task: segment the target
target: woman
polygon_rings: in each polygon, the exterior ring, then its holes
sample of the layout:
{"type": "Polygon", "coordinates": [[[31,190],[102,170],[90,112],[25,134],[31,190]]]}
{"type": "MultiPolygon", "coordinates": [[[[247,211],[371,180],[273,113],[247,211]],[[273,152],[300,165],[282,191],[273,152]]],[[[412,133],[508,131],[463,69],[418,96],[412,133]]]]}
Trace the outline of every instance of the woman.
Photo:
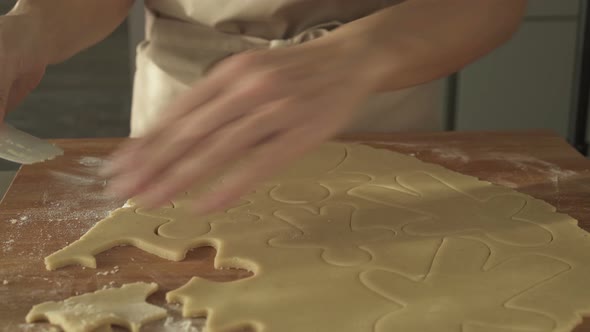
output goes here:
{"type": "MultiPolygon", "coordinates": [[[[239,160],[240,167],[229,171],[222,186],[195,203],[198,211],[205,213],[224,207],[254,185],[318,144],[345,130],[384,131],[430,129],[437,126],[435,100],[430,82],[456,71],[504,43],[517,29],[526,5],[526,0],[410,0],[402,1],[368,0],[147,0],[148,23],[146,40],[138,48],[132,119],[132,136],[141,138],[128,142],[116,152],[104,173],[111,178],[110,192],[123,197],[138,196],[139,201],[148,206],[156,206],[239,160]]],[[[53,0],[20,0],[16,6],[0,23],[0,53],[1,65],[0,97],[2,113],[13,108],[38,84],[47,65],[62,61],[107,36],[127,15],[133,0],[53,0]]]]}

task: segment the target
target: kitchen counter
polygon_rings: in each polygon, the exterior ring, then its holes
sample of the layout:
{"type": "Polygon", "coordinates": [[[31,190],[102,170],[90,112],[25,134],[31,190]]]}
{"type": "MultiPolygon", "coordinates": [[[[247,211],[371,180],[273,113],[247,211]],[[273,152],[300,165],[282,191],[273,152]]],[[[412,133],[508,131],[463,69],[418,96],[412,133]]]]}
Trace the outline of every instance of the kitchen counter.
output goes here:
{"type": "MultiPolygon", "coordinates": [[[[12,221],[0,223],[0,243],[4,243],[4,250],[0,250],[0,324],[10,331],[25,331],[24,317],[32,305],[45,301],[61,299],[109,286],[141,280],[157,282],[161,287],[149,300],[153,303],[163,305],[165,293],[182,285],[194,275],[217,281],[235,280],[249,275],[247,271],[233,269],[217,270],[213,268],[214,249],[204,247],[192,250],[184,261],[178,262],[167,261],[130,246],[117,247],[97,255],[97,269],[82,269],[78,266],[71,266],[55,271],[45,271],[43,258],[77,239],[112,210],[125,203],[103,196],[104,180],[96,175],[103,160],[123,139],[86,139],[81,140],[55,140],[66,152],[64,156],[42,163],[22,167],[9,191],[0,204],[0,220],[12,221]]],[[[567,213],[578,220],[580,227],[590,230],[590,162],[572,148],[559,136],[547,131],[524,132],[470,132],[408,133],[373,135],[357,135],[348,139],[411,155],[425,161],[439,164],[455,171],[515,189],[553,204],[559,212],[567,213]]],[[[590,332],[590,319],[586,319],[574,332],[590,332]]]]}

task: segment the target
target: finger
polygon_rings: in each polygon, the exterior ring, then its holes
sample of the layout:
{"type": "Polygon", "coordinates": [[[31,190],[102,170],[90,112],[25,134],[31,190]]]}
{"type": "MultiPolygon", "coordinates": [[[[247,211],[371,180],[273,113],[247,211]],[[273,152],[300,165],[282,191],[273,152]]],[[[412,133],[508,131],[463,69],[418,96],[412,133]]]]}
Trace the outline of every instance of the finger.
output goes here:
{"type": "Polygon", "coordinates": [[[249,87],[257,92],[250,93],[250,89],[232,88],[229,82],[226,87],[216,90],[210,87],[205,82],[182,96],[179,101],[174,103],[163,112],[164,118],[141,138],[124,146],[122,151],[117,151],[111,156],[109,165],[103,170],[104,176],[112,176],[119,173],[125,173],[125,170],[134,169],[141,157],[137,156],[148,152],[152,155],[158,155],[162,149],[169,150],[170,146],[176,146],[176,155],[183,153],[187,144],[198,141],[223,125],[236,119],[249,110],[256,107],[258,102],[261,98],[254,98],[262,90],[255,85],[249,87]],[[203,93],[199,90],[205,87],[208,91],[203,93]],[[174,132],[170,132],[171,128],[175,128],[174,132]]]}
{"type": "Polygon", "coordinates": [[[136,158],[136,153],[139,149],[136,149],[136,143],[140,138],[130,138],[118,146],[114,152],[109,156],[103,164],[99,171],[99,175],[106,178],[111,178],[115,177],[124,172],[124,170],[129,168],[132,160],[136,158]]]}
{"type": "Polygon", "coordinates": [[[148,130],[146,134],[141,138],[132,140],[122,145],[109,157],[109,162],[101,170],[101,175],[105,177],[111,177],[133,166],[138,157],[136,152],[158,140],[165,133],[165,129],[171,127],[171,124],[177,121],[196,107],[206,103],[217,95],[221,87],[221,82],[214,80],[209,80],[205,79],[195,84],[190,91],[182,94],[176,99],[162,113],[160,121],[148,130]]]}
{"type": "MultiPolygon", "coordinates": [[[[149,206],[156,206],[168,200],[179,192],[184,190],[207,177],[230,162],[239,159],[259,143],[262,139],[283,131],[293,123],[293,117],[297,114],[284,107],[282,103],[277,103],[264,110],[238,121],[212,136],[208,139],[206,144],[178,162],[170,171],[165,173],[154,185],[149,187],[138,199],[142,204],[149,206]]],[[[143,180],[148,181],[154,177],[149,174],[144,174],[143,180]]]]}
{"type": "Polygon", "coordinates": [[[273,61],[262,55],[262,52],[258,51],[250,54],[242,54],[228,58],[215,67],[210,74],[209,78],[218,82],[223,82],[224,88],[216,96],[192,111],[195,115],[195,121],[199,125],[192,129],[202,137],[230,122],[254,110],[259,106],[290,96],[293,92],[292,86],[293,82],[284,76],[279,66],[273,65],[273,61]]]}
{"type": "MultiPolygon", "coordinates": [[[[281,95],[290,94],[292,90],[287,84],[291,82],[283,77],[279,70],[269,65],[269,61],[258,52],[250,54],[242,54],[223,61],[203,80],[164,111],[165,117],[142,138],[130,146],[129,150],[148,148],[152,145],[159,145],[168,138],[169,134],[166,130],[171,127],[171,123],[180,119],[189,112],[196,113],[198,127],[191,128],[193,137],[203,137],[225,124],[234,120],[255,107],[259,104],[276,99],[281,95]],[[257,68],[270,68],[264,70],[257,68]]],[[[103,176],[111,176],[126,169],[133,168],[136,164],[137,157],[130,153],[116,153],[111,157],[111,161],[103,171],[103,176]]]]}
{"type": "Polygon", "coordinates": [[[107,192],[118,197],[124,198],[133,196],[146,189],[149,182],[155,181],[159,178],[176,162],[182,159],[185,154],[190,150],[195,150],[205,142],[179,141],[177,142],[162,142],[159,146],[155,145],[151,150],[149,145],[139,149],[123,150],[119,153],[125,153],[126,150],[130,154],[124,159],[119,159],[115,169],[116,173],[111,175],[110,185],[107,188],[107,192]]]}
{"type": "MultiPolygon", "coordinates": [[[[145,144],[149,144],[150,141],[158,139],[158,136],[165,132],[171,123],[176,121],[180,118],[191,112],[212,101],[217,97],[225,95],[225,91],[231,86],[237,77],[246,76],[243,72],[236,70],[232,71],[232,76],[226,75],[221,75],[210,73],[204,78],[198,81],[185,92],[179,95],[162,113],[158,122],[149,129],[142,139],[134,143],[134,146],[139,146],[145,144]]],[[[225,66],[231,68],[230,66],[225,66]]]]}
{"type": "Polygon", "coordinates": [[[209,102],[222,93],[225,87],[229,84],[218,79],[206,77],[196,83],[188,90],[177,97],[163,110],[158,122],[147,131],[146,137],[160,132],[167,127],[169,123],[176,121],[181,117],[209,102]]]}
{"type": "MultiPolygon", "coordinates": [[[[278,171],[288,163],[323,141],[335,135],[349,123],[349,116],[335,117],[335,113],[329,111],[330,103],[326,103],[322,94],[313,93],[304,98],[305,102],[296,109],[288,112],[305,114],[292,124],[293,129],[282,134],[282,136],[266,144],[260,145],[248,159],[244,165],[230,173],[230,178],[225,180],[223,186],[217,191],[199,201],[196,206],[197,212],[203,214],[225,207],[253,187],[256,183],[278,171]],[[317,105],[325,105],[318,109],[317,105]]],[[[345,103],[340,106],[342,109],[354,107],[345,103]]]]}
{"type": "Polygon", "coordinates": [[[194,151],[211,140],[196,129],[199,125],[199,118],[192,114],[183,117],[170,124],[167,133],[158,138],[138,143],[134,142],[117,152],[116,158],[111,161],[112,165],[105,171],[112,177],[111,184],[106,190],[112,194],[122,197],[132,196],[145,189],[146,182],[156,179],[175,163],[182,159],[189,151],[194,151]]]}
{"type": "Polygon", "coordinates": [[[258,76],[251,79],[252,83],[243,83],[243,86],[231,89],[221,96],[210,101],[183,117],[179,117],[175,122],[167,123],[165,128],[160,132],[152,134],[127,147],[127,154],[117,153],[111,160],[108,167],[104,172],[105,176],[112,176],[116,174],[126,179],[122,182],[114,181],[110,191],[118,195],[127,195],[139,189],[141,180],[137,177],[127,177],[129,172],[137,173],[139,168],[149,168],[151,173],[159,171],[173,161],[179,158],[191,148],[200,143],[199,141],[228,124],[256,109],[263,103],[273,101],[279,94],[279,89],[267,85],[274,79],[267,76],[258,76]],[[153,165],[142,163],[144,156],[150,155],[154,161],[153,165]]]}
{"type": "Polygon", "coordinates": [[[264,105],[274,102],[281,96],[290,95],[289,88],[278,86],[278,79],[270,75],[265,74],[263,75],[252,75],[243,79],[224,90],[222,94],[193,110],[190,115],[190,120],[191,124],[190,131],[192,139],[198,139],[206,136],[225,125],[243,116],[259,109],[260,105],[264,105]]]}
{"type": "Polygon", "coordinates": [[[334,130],[321,130],[321,126],[313,125],[298,127],[258,147],[255,152],[251,154],[241,167],[234,169],[217,190],[196,202],[195,209],[199,214],[207,214],[223,208],[227,206],[249,190],[256,184],[266,178],[271,176],[290,162],[296,159],[319,143],[334,134],[334,130]]]}

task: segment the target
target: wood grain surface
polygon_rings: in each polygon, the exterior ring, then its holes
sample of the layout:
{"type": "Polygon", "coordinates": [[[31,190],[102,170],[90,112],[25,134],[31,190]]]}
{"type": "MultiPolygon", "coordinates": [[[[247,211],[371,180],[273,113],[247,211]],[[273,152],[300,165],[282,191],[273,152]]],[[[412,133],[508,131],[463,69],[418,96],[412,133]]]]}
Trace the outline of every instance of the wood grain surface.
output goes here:
{"type": "MultiPolygon", "coordinates": [[[[45,301],[62,299],[101,288],[136,281],[157,282],[161,289],[148,300],[153,303],[164,304],[164,293],[183,285],[192,275],[222,281],[240,278],[250,275],[247,271],[233,270],[215,270],[212,263],[215,252],[211,247],[192,250],[182,262],[167,261],[132,247],[117,247],[97,256],[98,269],[83,269],[78,266],[71,266],[54,271],[45,271],[43,258],[77,239],[110,211],[122,205],[123,201],[112,200],[101,193],[106,182],[96,174],[102,161],[123,139],[79,139],[54,141],[66,151],[65,155],[55,160],[24,167],[20,170],[0,205],[0,326],[6,331],[48,331],[46,324],[24,324],[24,317],[32,305],[45,301]]],[[[437,163],[456,171],[516,189],[551,203],[561,212],[566,213],[579,220],[580,226],[590,232],[590,161],[580,155],[560,138],[550,132],[535,131],[531,132],[491,132],[407,133],[375,135],[357,135],[344,138],[412,155],[427,162],[437,163]]],[[[590,319],[586,319],[575,331],[590,332],[590,319]]],[[[161,322],[147,326],[146,331],[158,331],[165,330],[161,322]]],[[[182,326],[182,321],[169,321],[170,326],[182,326]]],[[[178,316],[178,306],[168,306],[174,314],[178,316]]]]}

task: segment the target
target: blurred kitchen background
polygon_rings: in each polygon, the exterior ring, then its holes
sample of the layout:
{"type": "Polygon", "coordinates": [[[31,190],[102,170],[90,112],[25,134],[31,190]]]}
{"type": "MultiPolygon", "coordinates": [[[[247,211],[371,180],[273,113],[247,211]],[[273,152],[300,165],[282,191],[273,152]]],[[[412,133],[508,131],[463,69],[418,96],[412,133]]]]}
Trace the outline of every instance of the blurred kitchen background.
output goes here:
{"type": "MultiPolygon", "coordinates": [[[[520,30],[509,43],[449,79],[442,85],[441,110],[445,130],[497,130],[535,128],[551,129],[582,148],[590,133],[588,121],[584,116],[588,110],[588,83],[582,84],[581,72],[584,64],[587,74],[590,58],[583,64],[584,24],[588,5],[586,0],[529,0],[528,14],[520,30]],[[585,103],[578,102],[585,98],[585,103]]],[[[125,136],[128,132],[135,45],[143,38],[143,4],[138,1],[128,20],[103,42],[60,65],[50,67],[40,86],[18,109],[7,117],[8,122],[35,135],[45,138],[63,138],[125,136]]],[[[2,12],[9,10],[16,0],[0,2],[2,12]]],[[[0,164],[0,169],[11,168],[15,165],[0,164]]]]}

